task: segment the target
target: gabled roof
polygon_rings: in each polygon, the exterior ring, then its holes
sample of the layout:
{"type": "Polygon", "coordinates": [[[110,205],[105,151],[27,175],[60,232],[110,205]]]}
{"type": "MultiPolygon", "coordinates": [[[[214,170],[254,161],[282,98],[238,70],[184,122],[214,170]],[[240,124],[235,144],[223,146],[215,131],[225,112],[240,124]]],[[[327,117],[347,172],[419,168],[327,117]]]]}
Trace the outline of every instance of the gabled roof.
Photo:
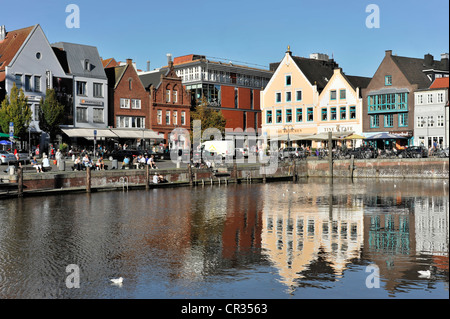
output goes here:
{"type": "Polygon", "coordinates": [[[358,86],[358,88],[362,89],[366,88],[369,84],[372,78],[359,76],[355,76],[345,75],[345,76],[353,87],[355,90],[358,86]]]}
{"type": "MultiPolygon", "coordinates": [[[[52,47],[56,48],[60,48],[66,52],[66,56],[67,62],[60,60],[61,64],[67,63],[70,74],[77,76],[92,78],[97,78],[106,79],[106,76],[97,48],[93,46],[62,42],[52,44],[52,47]],[[87,59],[90,65],[89,70],[85,70],[84,64],[87,59]]],[[[60,54],[58,57],[59,58],[63,57],[60,54]]]]}
{"type": "Polygon", "coordinates": [[[118,66],[119,64],[114,58],[110,58],[108,59],[104,59],[106,60],[101,59],[103,66],[103,68],[107,68],[114,67],[118,66]]]}
{"type": "Polygon", "coordinates": [[[158,88],[161,82],[161,75],[165,76],[170,72],[170,68],[161,68],[161,69],[139,75],[139,79],[140,78],[142,83],[147,90],[152,84],[155,88],[158,88]]]}
{"type": "Polygon", "coordinates": [[[5,81],[5,68],[9,65],[32,31],[37,25],[29,27],[7,32],[5,39],[0,41],[0,82],[5,81]]]}
{"type": "MultiPolygon", "coordinates": [[[[334,69],[338,67],[338,65],[335,61],[331,60],[327,61],[317,59],[313,59],[295,56],[291,56],[294,61],[299,68],[309,81],[311,85],[316,85],[319,92],[323,90],[333,75],[334,69]]],[[[270,71],[275,71],[278,67],[281,62],[276,63],[270,63],[270,71]]]]}
{"type": "Polygon", "coordinates": [[[425,59],[405,57],[393,55],[391,57],[410,83],[411,84],[417,84],[419,89],[423,88],[427,88],[431,85],[431,80],[423,70],[432,70],[430,69],[445,71],[449,70],[442,61],[432,60],[431,59],[431,63],[426,63],[425,59]]]}
{"type": "Polygon", "coordinates": [[[430,87],[430,89],[449,88],[449,77],[444,77],[442,78],[436,78],[435,80],[430,87]]]}

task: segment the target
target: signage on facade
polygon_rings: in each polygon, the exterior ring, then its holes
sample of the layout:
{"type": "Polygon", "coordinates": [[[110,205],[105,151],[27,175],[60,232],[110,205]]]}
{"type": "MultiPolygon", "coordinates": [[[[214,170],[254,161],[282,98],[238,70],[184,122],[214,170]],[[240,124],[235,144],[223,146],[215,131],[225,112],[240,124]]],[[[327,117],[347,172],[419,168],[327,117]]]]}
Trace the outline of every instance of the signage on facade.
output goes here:
{"type": "Polygon", "coordinates": [[[80,104],[87,105],[103,106],[104,104],[104,102],[103,101],[99,101],[89,100],[82,99],[80,102],[80,104]]]}
{"type": "Polygon", "coordinates": [[[389,131],[389,134],[393,134],[406,137],[412,137],[413,135],[413,131],[399,131],[401,132],[395,131],[389,131]]]}
{"type": "Polygon", "coordinates": [[[290,134],[302,133],[304,131],[301,129],[292,129],[294,130],[289,129],[285,130],[281,129],[278,129],[277,132],[277,134],[287,134],[289,131],[289,135],[290,134]]]}
{"type": "Polygon", "coordinates": [[[351,126],[342,126],[339,125],[335,126],[330,126],[326,127],[320,126],[318,127],[318,131],[319,133],[326,132],[353,132],[356,130],[351,126]]]}

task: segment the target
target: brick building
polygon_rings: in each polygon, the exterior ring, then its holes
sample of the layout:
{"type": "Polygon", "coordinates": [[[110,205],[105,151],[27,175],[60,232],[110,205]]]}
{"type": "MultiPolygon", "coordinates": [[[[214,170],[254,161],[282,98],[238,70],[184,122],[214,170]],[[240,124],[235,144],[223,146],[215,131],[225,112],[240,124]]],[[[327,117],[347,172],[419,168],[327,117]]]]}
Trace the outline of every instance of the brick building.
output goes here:
{"type": "Polygon", "coordinates": [[[370,136],[382,132],[387,132],[403,136],[408,138],[408,144],[412,145],[414,141],[414,92],[420,89],[424,89],[430,87],[435,78],[444,77],[449,75],[448,55],[443,55],[440,61],[434,60],[433,55],[427,54],[423,58],[412,58],[393,55],[391,50],[386,50],[385,56],[374,75],[368,86],[362,90],[363,100],[363,130],[366,136],[370,136]]]}
{"type": "Polygon", "coordinates": [[[192,54],[175,58],[173,62],[177,75],[181,77],[183,85],[185,86],[186,90],[191,91],[192,106],[204,96],[208,102],[210,107],[221,111],[226,120],[226,132],[231,133],[237,128],[245,130],[249,128],[256,129],[261,128],[260,92],[266,85],[269,81],[272,75],[272,71],[237,64],[230,62],[215,61],[208,59],[203,55],[197,55],[192,54]]]}
{"type": "Polygon", "coordinates": [[[139,77],[142,83],[149,95],[149,128],[159,133],[164,135],[164,144],[166,147],[170,146],[169,134],[176,128],[183,128],[190,132],[190,114],[191,98],[182,85],[182,79],[176,74],[173,63],[170,59],[168,67],[159,69],[153,71],[140,74],[139,77]]]}

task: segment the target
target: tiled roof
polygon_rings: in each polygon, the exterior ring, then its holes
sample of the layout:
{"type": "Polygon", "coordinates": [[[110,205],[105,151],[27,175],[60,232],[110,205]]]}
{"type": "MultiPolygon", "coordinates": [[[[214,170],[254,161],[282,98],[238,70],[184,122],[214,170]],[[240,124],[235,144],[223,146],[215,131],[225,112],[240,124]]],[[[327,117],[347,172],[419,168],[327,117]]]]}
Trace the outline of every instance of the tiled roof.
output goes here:
{"type": "Polygon", "coordinates": [[[108,59],[104,59],[106,60],[101,59],[103,66],[103,68],[106,68],[119,66],[119,64],[114,58],[110,58],[108,59]]]}
{"type": "Polygon", "coordinates": [[[26,28],[25,28],[7,32],[5,39],[0,41],[0,82],[5,81],[5,69],[11,62],[31,32],[36,26],[31,26],[26,28]]]}
{"type": "Polygon", "coordinates": [[[430,89],[447,88],[449,88],[449,77],[445,77],[441,78],[436,78],[435,80],[430,87],[430,89]]]}

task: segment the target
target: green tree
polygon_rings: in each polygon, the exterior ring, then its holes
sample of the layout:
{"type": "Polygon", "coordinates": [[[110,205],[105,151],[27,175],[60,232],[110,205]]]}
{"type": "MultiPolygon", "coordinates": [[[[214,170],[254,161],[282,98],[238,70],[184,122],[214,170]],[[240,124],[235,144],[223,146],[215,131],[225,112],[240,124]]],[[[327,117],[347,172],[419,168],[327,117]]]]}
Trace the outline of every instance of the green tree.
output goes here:
{"type": "Polygon", "coordinates": [[[32,111],[28,103],[27,98],[24,94],[22,89],[18,89],[15,83],[14,83],[9,96],[7,95],[1,104],[0,113],[0,127],[4,133],[9,133],[9,123],[12,122],[14,123],[14,134],[20,138],[26,137],[28,127],[32,119],[32,111]]]}
{"type": "Polygon", "coordinates": [[[60,125],[62,123],[64,116],[64,106],[58,102],[56,97],[56,93],[54,89],[47,89],[45,98],[42,98],[39,104],[39,126],[41,130],[49,134],[50,140],[52,142],[54,137],[60,132],[60,125]]]}
{"type": "MultiPolygon", "coordinates": [[[[190,115],[191,113],[191,140],[193,136],[193,120],[201,120],[201,132],[196,132],[202,135],[205,129],[211,128],[215,128],[219,130],[224,136],[225,130],[226,120],[221,111],[220,110],[216,110],[208,106],[208,102],[206,97],[202,97],[202,98],[194,110],[191,110],[190,115]]],[[[197,140],[200,137],[196,136],[197,140]]]]}

